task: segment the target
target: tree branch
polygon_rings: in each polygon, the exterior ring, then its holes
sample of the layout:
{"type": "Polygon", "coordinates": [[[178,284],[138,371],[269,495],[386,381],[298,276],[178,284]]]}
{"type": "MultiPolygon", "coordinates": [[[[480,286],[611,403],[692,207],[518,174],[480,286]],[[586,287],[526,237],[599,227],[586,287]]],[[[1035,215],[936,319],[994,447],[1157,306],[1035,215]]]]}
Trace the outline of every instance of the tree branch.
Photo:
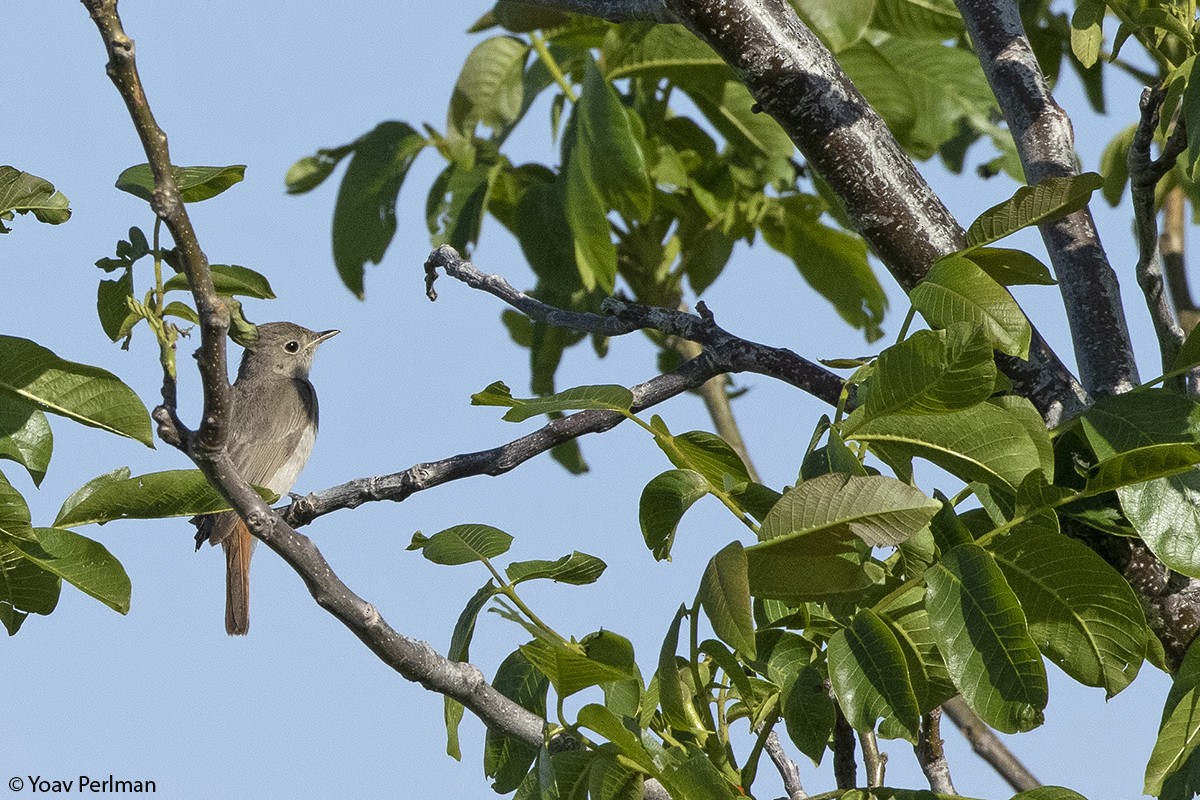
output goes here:
{"type": "Polygon", "coordinates": [[[833,733],[833,765],[837,789],[853,789],[857,784],[857,766],[855,760],[855,739],[854,732],[839,707],[835,703],[835,721],[833,733]]]}
{"type": "MultiPolygon", "coordinates": [[[[738,72],[764,111],[778,121],[809,162],[835,192],[860,233],[906,292],[915,286],[935,260],[964,246],[964,232],[889,132],[884,122],[846,77],[834,57],[801,21],[786,0],[665,0],[681,21],[738,72]]],[[[1087,395],[1036,330],[1029,360],[997,359],[1019,393],[1033,401],[1051,427],[1083,411],[1087,395]]]]}
{"type": "Polygon", "coordinates": [[[859,732],[859,741],[861,746],[867,782],[867,786],[871,788],[877,788],[885,785],[885,770],[887,759],[887,754],[880,751],[878,747],[878,742],[874,731],[859,732]]]}
{"type": "Polygon", "coordinates": [[[1033,775],[999,739],[995,734],[969,707],[961,696],[956,696],[943,704],[942,709],[952,719],[971,745],[974,752],[990,764],[1002,778],[1006,780],[1015,791],[1022,792],[1043,786],[1033,775]]]}
{"type": "Polygon", "coordinates": [[[787,800],[806,800],[808,796],[803,787],[798,766],[785,752],[777,734],[773,729],[768,735],[764,745],[765,750],[781,776],[786,794],[787,800]]]}
{"type": "Polygon", "coordinates": [[[1200,321],[1200,309],[1192,297],[1187,278],[1185,255],[1185,214],[1186,198],[1182,187],[1176,186],[1167,192],[1163,207],[1164,220],[1160,245],[1168,289],[1175,312],[1185,333],[1190,333],[1200,321]]]}
{"type": "Polygon", "coordinates": [[[1142,94],[1140,104],[1141,115],[1127,157],[1134,214],[1134,225],[1139,255],[1135,270],[1138,283],[1144,295],[1159,345],[1163,373],[1174,368],[1177,355],[1184,339],[1184,333],[1176,321],[1166,294],[1163,277],[1163,265],[1159,243],[1155,192],[1159,182],[1173,167],[1179,155],[1186,147],[1186,132],[1181,118],[1158,159],[1152,158],[1151,147],[1159,122],[1165,90],[1146,88],[1142,94]]]}
{"type": "Polygon", "coordinates": [[[666,7],[664,0],[518,0],[523,4],[543,7],[605,19],[614,22],[641,20],[663,22],[677,22],[674,16],[666,7]]]}
{"type": "Polygon", "coordinates": [[[922,715],[918,741],[914,746],[914,751],[919,764],[928,781],[931,791],[941,794],[958,795],[951,779],[949,765],[946,759],[940,731],[941,709],[936,707],[930,712],[922,715]]]}
{"type": "MultiPolygon", "coordinates": [[[[1051,94],[1024,31],[1017,4],[1011,0],[956,0],[977,55],[1014,138],[1029,185],[1050,177],[1078,174],[1070,120],[1051,94]]],[[[1117,278],[1107,259],[1090,213],[1086,208],[1061,219],[1038,226],[1058,277],[1084,388],[1096,396],[1128,391],[1140,382],[1121,302],[1117,278]]]]}

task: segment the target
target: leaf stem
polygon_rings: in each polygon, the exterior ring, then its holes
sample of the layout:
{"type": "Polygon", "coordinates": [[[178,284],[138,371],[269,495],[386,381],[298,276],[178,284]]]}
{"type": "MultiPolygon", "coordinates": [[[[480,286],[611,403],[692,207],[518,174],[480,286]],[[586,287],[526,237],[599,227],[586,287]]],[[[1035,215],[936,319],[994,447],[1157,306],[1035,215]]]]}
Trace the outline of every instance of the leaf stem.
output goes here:
{"type": "Polygon", "coordinates": [[[535,31],[530,34],[531,44],[557,84],[563,91],[566,97],[573,103],[577,102],[579,98],[577,93],[566,77],[557,61],[550,52],[543,37],[540,32],[535,31]]]}

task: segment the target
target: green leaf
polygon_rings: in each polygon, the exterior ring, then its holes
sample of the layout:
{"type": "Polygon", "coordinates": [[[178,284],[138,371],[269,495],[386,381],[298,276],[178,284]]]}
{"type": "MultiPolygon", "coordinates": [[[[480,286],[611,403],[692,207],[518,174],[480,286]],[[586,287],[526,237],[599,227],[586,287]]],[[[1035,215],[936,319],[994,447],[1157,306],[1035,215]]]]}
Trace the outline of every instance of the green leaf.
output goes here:
{"type": "Polygon", "coordinates": [[[47,615],[53,612],[59,599],[61,583],[57,575],[43,569],[28,559],[11,543],[10,537],[0,536],[0,615],[10,635],[15,634],[25,616],[31,613],[47,615]]]}
{"type": "Polygon", "coordinates": [[[1176,357],[1171,369],[1185,369],[1200,364],[1200,336],[1197,332],[1200,326],[1196,326],[1189,332],[1176,357]]]}
{"type": "Polygon", "coordinates": [[[16,538],[29,538],[32,534],[30,510],[21,493],[12,486],[2,472],[0,472],[0,536],[6,535],[16,538]]]}
{"type": "MultiPolygon", "coordinates": [[[[1200,509],[1195,502],[1200,490],[1200,470],[1192,468],[1173,475],[1118,488],[1117,492],[1124,515],[1153,553],[1166,565],[1177,572],[1190,577],[1200,577],[1200,509]]],[[[1172,445],[1164,447],[1174,449],[1188,447],[1185,460],[1200,464],[1200,448],[1193,446],[1172,445]]],[[[1154,465],[1135,464],[1134,476],[1147,477],[1154,473],[1154,465]]],[[[1147,452],[1141,449],[1134,455],[1147,452]]],[[[1133,460],[1124,458],[1127,463],[1133,460]]]]}
{"type": "Polygon", "coordinates": [[[584,179],[592,183],[606,205],[628,219],[644,219],[649,215],[653,200],[653,189],[642,149],[622,102],[612,84],[603,77],[593,61],[588,59],[584,69],[582,90],[575,109],[576,141],[571,153],[572,160],[578,160],[584,179]]]}
{"type": "Polygon", "coordinates": [[[1027,227],[1059,219],[1085,207],[1094,191],[1104,186],[1104,180],[1099,174],[1090,172],[1079,175],[1047,178],[1035,185],[1022,187],[1009,199],[985,211],[972,223],[967,232],[967,244],[972,247],[991,243],[1027,227]]]}
{"type": "Polygon", "coordinates": [[[3,220],[10,218],[12,212],[24,214],[32,212],[38,221],[50,224],[60,224],[68,220],[71,214],[68,198],[60,192],[48,181],[10,166],[0,166],[0,233],[6,233],[10,230],[3,224],[3,220]]]}
{"type": "Polygon", "coordinates": [[[510,582],[514,585],[524,581],[536,579],[549,579],[556,582],[574,585],[584,585],[592,583],[599,579],[607,565],[599,558],[577,551],[553,561],[541,560],[533,560],[514,562],[508,565],[505,571],[510,582]]]}
{"type": "Polygon", "coordinates": [[[592,730],[612,743],[627,757],[648,773],[654,774],[655,767],[650,755],[639,739],[638,735],[626,728],[621,720],[606,707],[596,704],[588,704],[580,708],[577,717],[578,724],[582,727],[592,730]]]}
{"type": "Polygon", "coordinates": [[[366,262],[379,264],[396,230],[395,207],[399,190],[413,161],[427,143],[426,139],[407,124],[391,121],[382,123],[353,143],[354,153],[342,181],[333,217],[333,250],[335,265],[345,285],[360,299],[364,296],[363,272],[366,262]]]}
{"type": "Polygon", "coordinates": [[[457,565],[487,560],[507,552],[514,537],[492,526],[480,524],[464,524],[454,526],[428,537],[419,532],[414,534],[407,550],[420,550],[425,558],[434,563],[445,565],[457,565]]]}
{"type": "Polygon", "coordinates": [[[869,26],[877,0],[851,0],[847,2],[831,3],[824,0],[790,0],[791,4],[808,27],[813,30],[835,54],[861,39],[869,26]]]}
{"type": "Polygon", "coordinates": [[[1081,0],[1076,7],[1071,19],[1070,39],[1072,52],[1083,67],[1090,68],[1097,63],[1103,41],[1103,32],[1102,27],[1106,6],[1105,0],[1081,0]]]}
{"type": "Polygon", "coordinates": [[[755,597],[780,600],[793,604],[813,600],[824,600],[837,595],[850,595],[858,593],[882,580],[882,570],[870,562],[866,562],[853,543],[836,530],[823,530],[807,535],[783,536],[746,548],[747,564],[751,593],[755,597]]]}
{"type": "MultiPolygon", "coordinates": [[[[102,524],[119,519],[153,519],[206,514],[229,510],[231,506],[207,481],[198,469],[150,473],[133,477],[117,478],[122,472],[127,475],[127,470],[108,473],[86,484],[65,502],[54,522],[56,529],[96,523],[102,524]],[[79,497],[86,489],[88,494],[79,497]]],[[[259,494],[270,503],[278,497],[267,489],[255,487],[259,494]]]]}
{"type": "Polygon", "coordinates": [[[694,502],[709,493],[709,484],[701,474],[691,469],[674,469],[661,473],[650,481],[643,490],[639,504],[639,521],[644,539],[656,560],[668,559],[678,525],[683,515],[694,502]]]}
{"type": "Polygon", "coordinates": [[[742,81],[727,78],[723,83],[713,82],[683,86],[696,105],[708,120],[735,150],[744,155],[766,157],[768,164],[767,173],[774,173],[794,154],[795,146],[782,128],[770,115],[755,112],[756,101],[742,81]]]}
{"type": "Polygon", "coordinates": [[[864,414],[868,417],[878,417],[893,413],[936,414],[968,408],[987,399],[995,389],[996,371],[991,345],[980,329],[956,323],[944,331],[918,331],[908,339],[884,350],[877,360],[874,371],[867,381],[864,414]]]}
{"type": "Polygon", "coordinates": [[[70,494],[63,502],[57,515],[57,519],[67,518],[78,504],[88,497],[105,484],[128,479],[132,473],[128,467],[120,467],[91,479],[70,494]]]}
{"type": "Polygon", "coordinates": [[[1120,203],[1125,187],[1129,183],[1128,154],[1137,128],[1136,124],[1131,124],[1116,135],[1105,148],[1101,156],[1101,172],[1104,176],[1105,184],[1102,190],[1103,197],[1110,206],[1115,207],[1120,203]]]}
{"type": "Polygon", "coordinates": [[[786,678],[781,688],[782,704],[782,714],[789,737],[800,751],[809,757],[816,766],[820,763],[835,723],[835,708],[825,684],[827,678],[816,664],[806,664],[786,678]]]}
{"type": "Polygon", "coordinates": [[[497,132],[518,119],[523,107],[523,75],[530,46],[518,38],[507,36],[496,36],[480,42],[467,56],[451,96],[447,122],[448,128],[469,139],[474,135],[476,125],[481,123],[497,132]]]}
{"type": "Polygon", "coordinates": [[[1156,796],[1161,794],[1166,781],[1185,767],[1200,744],[1200,657],[1200,645],[1194,642],[1189,648],[1174,678],[1173,684],[1165,703],[1157,739],[1147,766],[1145,776],[1144,793],[1156,796]]]}
{"type": "MultiPolygon", "coordinates": [[[[488,726],[485,735],[483,764],[486,777],[495,778],[492,789],[499,794],[511,792],[518,787],[537,757],[538,749],[511,735],[488,726]]],[[[539,717],[545,717],[548,682],[518,651],[513,651],[498,667],[493,685],[499,692],[539,717]]]]}
{"type": "Polygon", "coordinates": [[[1019,601],[993,558],[979,545],[967,544],[954,548],[924,574],[928,589],[925,603],[936,641],[956,686],[970,705],[989,725],[1006,734],[1029,730],[1042,724],[1047,697],[1046,675],[1040,652],[1030,635],[1019,601]]]}
{"type": "Polygon", "coordinates": [[[734,541],[715,554],[709,562],[703,574],[697,598],[709,619],[715,632],[720,639],[747,658],[753,659],[755,655],[755,642],[748,574],[745,552],[740,542],[734,541]]]}
{"type": "MultiPolygon", "coordinates": [[[[1192,61],[1182,99],[1181,116],[1187,128],[1187,135],[1188,145],[1184,161],[1188,174],[1193,176],[1197,162],[1200,157],[1200,129],[1200,103],[1200,69],[1197,65],[1200,61],[1192,61]]],[[[1187,36],[1185,40],[1191,47],[1192,37],[1191,32],[1187,30],[1187,36]]]]}
{"type": "Polygon", "coordinates": [[[137,395],[127,386],[106,370],[61,359],[49,350],[29,340],[15,337],[0,336],[0,395],[7,394],[32,403],[45,411],[67,417],[83,424],[135,439],[149,446],[153,446],[149,415],[137,395]]]}
{"type": "Polygon", "coordinates": [[[668,628],[660,652],[656,674],[663,717],[670,726],[684,731],[692,728],[691,716],[688,712],[687,705],[692,701],[685,696],[683,684],[680,679],[677,658],[678,643],[681,623],[688,613],[686,607],[681,605],[668,628]]]}
{"type": "Polygon", "coordinates": [[[1190,483],[1186,476],[1196,464],[1200,464],[1200,445],[1188,443],[1171,443],[1145,446],[1115,455],[1099,462],[1089,476],[1085,490],[1086,495],[1093,496],[1131,486],[1135,502],[1138,493],[1149,488],[1143,484],[1154,480],[1184,475],[1177,483],[1181,487],[1190,483]]]}
{"type": "Polygon", "coordinates": [[[633,401],[632,392],[621,385],[603,385],[575,387],[549,396],[527,399],[513,398],[508,387],[503,382],[495,382],[471,397],[471,405],[508,407],[512,409],[504,415],[503,419],[512,422],[520,422],[538,415],[556,412],[594,409],[620,411],[629,411],[633,401]]]}
{"type": "Polygon", "coordinates": [[[1018,304],[1008,292],[972,261],[960,255],[952,254],[938,260],[919,284],[910,291],[909,296],[912,303],[932,327],[947,328],[956,321],[982,327],[995,349],[1023,359],[1027,358],[1032,334],[1031,326],[1018,304]]]}
{"type": "Polygon", "coordinates": [[[848,323],[864,331],[868,341],[873,341],[882,336],[881,324],[888,301],[868,261],[866,243],[859,237],[830,227],[821,222],[813,212],[811,199],[803,195],[793,195],[779,199],[769,199],[759,225],[767,244],[791,258],[807,282],[820,294],[833,304],[839,315],[848,323]]]}
{"type": "Polygon", "coordinates": [[[54,528],[34,528],[29,538],[11,538],[7,543],[38,567],[59,577],[122,614],[129,613],[131,582],[120,562],[101,544],[71,531],[54,528]]]}
{"type": "Polygon", "coordinates": [[[937,415],[895,415],[867,421],[845,435],[848,439],[865,442],[872,446],[908,456],[925,458],[965,481],[979,481],[993,486],[1015,490],[1029,473],[1042,465],[1039,446],[1019,416],[990,401],[961,411],[937,415]]]}
{"type": "Polygon", "coordinates": [[[608,752],[600,752],[594,757],[588,771],[588,786],[589,796],[598,800],[641,800],[644,796],[644,774],[640,771],[628,766],[608,752]]]}
{"type": "Polygon", "coordinates": [[[948,0],[876,0],[874,24],[881,29],[907,37],[943,40],[957,36],[963,29],[963,23],[953,3],[948,0]]]}
{"type": "MultiPolygon", "coordinates": [[[[531,664],[550,680],[556,691],[561,697],[567,697],[589,687],[634,677],[634,666],[630,663],[614,663],[610,660],[603,661],[592,658],[586,636],[583,643],[564,643],[536,640],[519,647],[520,651],[531,664]]],[[[619,637],[608,632],[602,632],[591,636],[619,637]]]]}
{"type": "MultiPolygon", "coordinates": [[[[448,660],[464,662],[469,661],[469,651],[479,613],[486,604],[499,591],[490,579],[470,598],[456,621],[447,655],[448,660]]],[[[461,761],[461,751],[458,733],[458,728],[464,713],[464,706],[447,695],[444,699],[444,715],[447,734],[447,754],[456,760],[461,761]]]]}
{"type": "Polygon", "coordinates": [[[660,771],[659,778],[671,796],[691,800],[739,800],[746,796],[721,773],[707,754],[696,745],[689,742],[684,750],[673,748],[666,751],[660,771]]]}
{"type": "Polygon", "coordinates": [[[954,686],[936,642],[925,607],[925,587],[919,583],[902,587],[878,603],[874,609],[893,632],[906,660],[910,685],[922,711],[933,709],[959,692],[954,686]]]}
{"type": "MultiPolygon", "coordinates": [[[[177,187],[185,203],[199,202],[218,195],[244,179],[246,165],[233,165],[221,167],[211,166],[172,167],[172,173],[177,187]]],[[[151,203],[154,189],[154,178],[150,165],[145,163],[130,167],[123,171],[116,181],[115,187],[151,203]]]]}
{"type": "Polygon", "coordinates": [[[132,270],[125,269],[117,280],[101,280],[98,285],[97,296],[97,312],[103,331],[114,342],[126,337],[134,324],[141,318],[139,314],[131,310],[129,303],[133,294],[132,270]]]}
{"type": "Polygon", "coordinates": [[[871,609],[859,609],[849,627],[838,631],[829,641],[828,652],[830,678],[833,690],[850,725],[857,731],[872,731],[880,718],[894,717],[900,724],[907,739],[915,744],[919,732],[920,712],[909,678],[906,658],[893,631],[871,609]]]}
{"type": "Polygon", "coordinates": [[[25,467],[36,486],[40,486],[48,468],[53,448],[53,435],[44,413],[32,405],[11,396],[0,394],[0,458],[12,460],[25,467]]]}
{"type": "Polygon", "coordinates": [[[484,213],[488,206],[490,193],[496,179],[507,165],[502,161],[494,163],[481,159],[469,165],[458,162],[450,163],[433,183],[426,201],[427,226],[431,234],[431,244],[435,247],[447,244],[464,253],[469,253],[481,234],[484,213]]]}
{"type": "Polygon", "coordinates": [[[656,433],[656,442],[677,468],[692,470],[702,475],[712,488],[723,491],[727,487],[751,483],[749,472],[741,458],[723,438],[707,431],[691,431],[675,436],[665,433],[665,424],[662,431],[656,433]]]}
{"type": "Polygon", "coordinates": [[[995,281],[1003,286],[1024,285],[1055,285],[1057,282],[1044,264],[1031,254],[1019,250],[991,247],[979,247],[962,251],[961,255],[973,262],[995,281]]]}
{"type": "Polygon", "coordinates": [[[1099,399],[1080,419],[1082,432],[1098,458],[1102,461],[1121,453],[1144,447],[1174,442],[1187,443],[1200,443],[1200,403],[1185,396],[1166,389],[1146,389],[1099,399]]]}
{"type": "Polygon", "coordinates": [[[1043,786],[1016,794],[1009,800],[1088,800],[1085,797],[1069,789],[1058,786],[1043,786]]]}
{"type": "Polygon", "coordinates": [[[886,476],[857,477],[839,473],[831,473],[801,483],[784,494],[765,519],[760,533],[765,545],[778,545],[784,540],[807,538],[827,531],[843,538],[856,537],[874,547],[895,545],[909,537],[929,523],[942,504],[907,484],[886,476]]]}
{"type": "Polygon", "coordinates": [[[610,82],[632,77],[667,78],[682,86],[699,86],[729,80],[730,70],[722,58],[705,43],[682,26],[631,22],[612,28],[605,38],[603,49],[606,76],[610,82]]]}
{"type": "Polygon", "coordinates": [[[304,157],[296,161],[288,170],[284,177],[286,193],[291,194],[300,194],[308,192],[320,185],[330,175],[341,160],[353,151],[353,144],[337,148],[320,150],[314,155],[304,157]]]}
{"type": "Polygon", "coordinates": [[[604,293],[612,293],[617,275],[617,251],[613,241],[605,203],[589,174],[590,166],[585,149],[577,143],[571,149],[560,177],[565,183],[564,195],[566,219],[573,239],[574,259],[584,288],[590,291],[598,288],[604,293]]]}
{"type": "Polygon", "coordinates": [[[1083,685],[1104,687],[1109,698],[1125,688],[1138,673],[1145,649],[1146,623],[1139,601],[1127,582],[1111,566],[1084,545],[1053,530],[1026,523],[993,540],[988,546],[1025,611],[1030,634],[1046,656],[1083,685]]]}
{"type": "MultiPolygon", "coordinates": [[[[221,295],[242,296],[260,299],[275,299],[276,297],[266,277],[251,269],[236,265],[212,264],[210,268],[215,291],[221,295]]],[[[186,273],[178,273],[164,283],[164,291],[181,290],[190,290],[190,284],[186,273]]]]}

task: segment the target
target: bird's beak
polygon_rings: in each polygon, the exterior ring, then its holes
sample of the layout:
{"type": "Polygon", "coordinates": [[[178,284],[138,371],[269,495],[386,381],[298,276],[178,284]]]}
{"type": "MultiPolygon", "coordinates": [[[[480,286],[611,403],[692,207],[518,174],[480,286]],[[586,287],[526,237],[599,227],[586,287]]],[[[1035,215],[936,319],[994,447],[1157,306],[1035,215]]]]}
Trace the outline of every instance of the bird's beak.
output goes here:
{"type": "Polygon", "coordinates": [[[318,333],[316,338],[311,343],[309,346],[310,349],[314,348],[324,341],[326,341],[341,332],[337,329],[323,331],[318,333]]]}

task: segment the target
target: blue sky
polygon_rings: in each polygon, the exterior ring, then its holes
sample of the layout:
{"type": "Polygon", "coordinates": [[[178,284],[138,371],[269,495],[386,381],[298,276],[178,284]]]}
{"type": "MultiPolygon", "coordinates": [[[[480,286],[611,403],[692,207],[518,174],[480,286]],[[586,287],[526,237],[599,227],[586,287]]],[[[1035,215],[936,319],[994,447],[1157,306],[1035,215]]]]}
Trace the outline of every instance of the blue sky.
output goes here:
{"type": "MultiPolygon", "coordinates": [[[[537,426],[504,424],[495,409],[470,407],[470,394],[499,379],[519,393],[528,386],[527,354],[509,342],[497,301],[444,279],[434,305],[423,294],[424,195],[441,164],[432,152],[420,157],[400,198],[399,232],[382,265],[368,270],[366,301],[353,300],[333,271],[328,232],[338,177],[308,196],[285,196],[282,174],[300,156],[351,140],[385,118],[441,126],[458,67],[479,37],[462,33],[489,3],[296,2],[278,6],[217,1],[200,4],[123,0],[121,9],[153,108],[179,164],[247,164],[246,182],[190,211],[210,261],[247,265],[268,275],[280,300],[246,304],[253,321],[283,319],[344,332],[322,348],[312,375],[323,405],[321,435],[297,491],[308,491],[502,443],[537,426]]],[[[74,778],[80,774],[154,780],[165,797],[491,796],[481,768],[482,725],[466,718],[462,763],[446,757],[440,698],[398,677],[312,601],[298,578],[261,547],[252,570],[252,629],[244,640],[223,633],[223,563],[215,549],[192,553],[192,529],[182,519],[87,528],[123,562],[133,582],[133,609],[124,618],[68,587],[52,617],[29,619],[19,635],[0,644],[0,669],[9,685],[5,730],[0,736],[0,777],[74,778]]],[[[672,563],[655,563],[642,545],[635,512],[642,485],[669,465],[643,433],[627,425],[582,442],[592,473],[574,479],[544,456],[502,477],[470,479],[416,495],[400,505],[376,504],[326,517],[307,529],[341,577],[403,632],[445,651],[457,612],[486,577],[481,567],[436,567],[404,549],[416,529],[431,533],[464,521],[492,524],[514,535],[513,559],[554,558],[578,548],[606,559],[610,570],[590,587],[530,586],[526,599],[555,629],[581,636],[602,627],[631,637],[647,672],[675,607],[692,596],[708,556],[745,531],[714,502],[701,502],[684,521],[672,563]]],[[[107,255],[132,224],[151,230],[147,205],[111,187],[121,169],[145,160],[121,101],[105,75],[102,42],[80,3],[15,4],[6,15],[6,126],[1,161],[50,179],[71,198],[74,215],[67,224],[50,228],[20,217],[0,243],[0,333],[33,338],[66,358],[100,365],[120,375],[152,406],[159,388],[155,348],[142,330],[127,354],[107,342],[95,317],[96,259],[107,255]]],[[[1137,795],[1169,681],[1147,665],[1135,685],[1107,704],[1101,691],[1074,686],[1052,666],[1048,725],[1010,741],[1039,777],[1096,798],[1137,795]]],[[[720,324],[734,333],[817,357],[860,355],[869,348],[806,285],[783,256],[740,245],[733,263],[704,297],[720,324]]],[[[126,464],[136,473],[189,466],[181,454],[161,444],[156,450],[54,420],[57,448],[41,490],[7,461],[3,472],[28,496],[36,524],[49,524],[63,498],[90,477],[126,464]]],[[[735,406],[757,467],[773,486],[791,482],[822,404],[753,375],[737,379],[751,390],[735,406]]],[[[1143,303],[1135,288],[1128,212],[1093,206],[1121,281],[1145,379],[1159,372],[1143,303]]],[[[603,361],[584,346],[569,353],[558,384],[640,382],[655,372],[652,349],[633,335],[615,342],[603,361]]],[[[1072,115],[1085,168],[1095,169],[1104,143],[1135,117],[1138,86],[1112,81],[1109,118],[1093,118],[1073,83],[1058,98],[1072,115]]],[[[1004,178],[985,185],[922,166],[963,224],[1016,188],[1004,178]]],[[[945,734],[958,791],[978,797],[1008,797],[1008,791],[947,723],[945,734]]],[[[489,221],[474,261],[521,287],[533,282],[511,238],[489,221]]],[[[1018,299],[1067,363],[1074,363],[1055,289],[1026,286],[1018,299]]],[[[516,627],[489,613],[477,630],[472,658],[488,673],[523,639],[516,627]]],[[[676,431],[709,426],[699,400],[686,396],[656,409],[676,431]]],[[[923,786],[906,745],[892,743],[889,784],[923,786]]],[[[199,387],[184,342],[180,359],[183,414],[194,421],[199,387]]],[[[518,159],[556,159],[542,137],[515,140],[518,159]]],[[[833,787],[827,764],[816,771],[799,756],[810,793],[833,787]]],[[[900,293],[889,286],[893,337],[905,310],[900,293]]],[[[549,106],[542,103],[527,124],[545,129],[549,106]]],[[[765,764],[761,797],[772,796],[765,764]]],[[[1017,243],[1041,253],[1036,236],[1017,243]]]]}

